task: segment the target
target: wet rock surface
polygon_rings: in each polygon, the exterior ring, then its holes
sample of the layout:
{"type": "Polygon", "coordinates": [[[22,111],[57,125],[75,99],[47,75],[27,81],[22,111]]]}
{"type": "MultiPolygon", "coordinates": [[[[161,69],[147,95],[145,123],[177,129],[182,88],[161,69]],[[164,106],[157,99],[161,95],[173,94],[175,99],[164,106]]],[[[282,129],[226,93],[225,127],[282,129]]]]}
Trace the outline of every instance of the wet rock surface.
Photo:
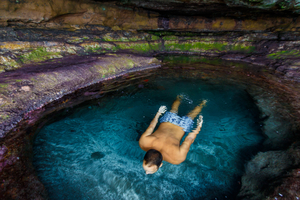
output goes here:
{"type": "MultiPolygon", "coordinates": [[[[128,72],[156,67],[161,63],[154,57],[160,57],[167,74],[177,69],[182,70],[182,75],[204,79],[211,77],[222,77],[248,85],[247,91],[261,110],[264,121],[263,129],[266,136],[262,152],[256,155],[247,165],[245,174],[242,178],[242,186],[238,199],[293,199],[300,198],[299,189],[299,154],[300,84],[300,22],[298,1],[224,1],[220,0],[204,1],[183,1],[179,0],[143,1],[136,0],[122,1],[91,1],[56,0],[48,1],[40,0],[19,1],[3,0],[0,5],[0,175],[2,179],[0,183],[0,194],[7,199],[47,199],[47,193],[35,175],[31,162],[32,151],[31,146],[35,131],[44,124],[36,125],[44,117],[66,107],[75,105],[85,100],[102,97],[103,93],[125,86],[132,77],[128,72]],[[122,80],[109,82],[113,77],[122,76],[122,80]],[[171,68],[174,63],[181,66],[171,68]]],[[[102,155],[94,154],[95,159],[102,155]]]]}
{"type": "MultiPolygon", "coordinates": [[[[2,90],[2,102],[8,102],[7,99],[14,99],[17,103],[13,105],[13,100],[1,108],[3,113],[7,113],[8,118],[2,124],[4,128],[1,150],[1,177],[5,178],[0,191],[6,198],[38,198],[42,199],[47,197],[46,191],[35,175],[31,162],[32,150],[32,141],[37,130],[47,122],[47,115],[55,115],[56,111],[72,106],[89,99],[100,98],[105,92],[116,90],[121,87],[126,87],[126,80],[130,81],[133,77],[126,69],[141,69],[134,66],[143,66],[147,68],[157,67],[160,62],[151,57],[144,57],[128,54],[111,54],[99,56],[89,56],[64,58],[57,62],[45,62],[42,66],[32,64],[14,71],[6,72],[0,74],[3,83],[8,83],[7,87],[2,90]],[[118,72],[124,75],[119,81],[112,79],[118,72]],[[104,82],[103,74],[108,76],[108,82],[104,82]],[[42,82],[38,81],[41,73],[42,77],[42,82]],[[107,68],[108,72],[102,70],[107,68]],[[114,67],[110,66],[114,62],[114,67]],[[117,71],[108,71],[113,69],[117,71]]],[[[242,190],[238,197],[242,199],[261,199],[263,194],[271,198],[273,191],[278,190],[284,195],[294,194],[291,190],[294,186],[289,184],[297,180],[296,173],[298,162],[297,144],[289,147],[299,136],[298,131],[299,117],[299,88],[289,80],[284,81],[276,74],[276,70],[263,68],[262,67],[234,61],[227,61],[195,56],[164,56],[159,58],[163,64],[162,70],[171,76],[176,75],[176,70],[180,71],[182,76],[205,79],[210,78],[224,78],[242,84],[246,84],[246,88],[261,110],[264,121],[264,132],[267,136],[264,146],[265,153],[261,153],[254,157],[242,178],[242,190]],[[263,182],[258,183],[254,177],[263,175],[271,182],[277,181],[264,190],[257,189],[256,184],[263,184],[263,182]],[[284,166],[275,163],[286,163],[284,166]],[[275,174],[274,180],[269,180],[275,174]],[[261,167],[263,161],[267,163],[261,167]],[[291,162],[285,162],[291,158],[291,162]],[[272,166],[269,162],[275,162],[272,166]],[[253,167],[255,172],[253,176],[253,167]]],[[[100,159],[101,155],[96,152],[91,158],[100,159]]],[[[138,76],[145,76],[146,75],[142,73],[138,76]]]]}
{"type": "Polygon", "coordinates": [[[161,12],[166,12],[179,14],[192,15],[197,15],[199,12],[212,15],[226,14],[227,15],[236,15],[237,12],[243,12],[247,11],[251,13],[255,13],[265,11],[273,11],[280,13],[288,10],[298,14],[298,2],[286,1],[285,2],[279,1],[244,1],[236,0],[232,1],[214,0],[209,1],[205,0],[188,1],[182,0],[168,0],[154,1],[156,0],[146,2],[137,0],[131,0],[119,3],[120,5],[124,5],[137,7],[149,9],[161,12]]]}
{"type": "Polygon", "coordinates": [[[299,185],[299,169],[294,169],[295,166],[299,166],[300,162],[299,157],[299,147],[296,146],[300,144],[295,143],[286,151],[271,151],[258,153],[253,160],[248,163],[246,167],[246,174],[242,178],[243,185],[239,194],[239,199],[263,199],[267,196],[269,196],[267,199],[272,199],[276,198],[283,199],[297,199],[299,195],[298,193],[299,185]],[[270,196],[270,192],[270,188],[276,188],[274,192],[273,190],[270,196]],[[268,187],[266,187],[266,183],[268,183],[268,187]]]}
{"type": "MultiPolygon", "coordinates": [[[[57,60],[54,62],[47,62],[40,65],[29,64],[24,67],[17,70],[6,72],[0,74],[0,81],[2,85],[1,90],[1,99],[2,103],[1,110],[1,125],[3,131],[8,131],[23,118],[29,118],[28,114],[32,111],[40,108],[49,103],[77,90],[99,82],[109,78],[113,78],[126,71],[141,67],[152,67],[160,63],[157,59],[149,57],[142,57],[125,54],[109,54],[111,55],[93,56],[74,56],[57,60]]],[[[2,138],[6,135],[2,132],[2,138]]]]}
{"type": "MultiPolygon", "coordinates": [[[[173,58],[171,61],[167,59],[165,62],[173,62],[178,63],[175,70],[184,70],[184,76],[191,77],[200,77],[203,79],[215,77],[216,78],[225,78],[240,85],[244,85],[246,90],[256,103],[260,110],[263,121],[263,132],[266,137],[262,147],[262,151],[253,157],[245,167],[245,173],[241,179],[241,189],[236,199],[295,199],[299,198],[298,188],[299,176],[299,95],[298,97],[299,86],[289,81],[284,81],[276,75],[276,71],[264,69],[259,66],[249,66],[234,62],[222,62],[222,67],[218,68],[212,64],[215,60],[208,64],[201,64],[201,70],[197,72],[197,66],[189,64],[188,66],[173,58]]],[[[171,67],[163,65],[163,70],[170,70],[171,67]]],[[[190,58],[189,63],[194,59],[190,58]]]]}
{"type": "MultiPolygon", "coordinates": [[[[62,59],[57,63],[43,63],[43,67],[40,65],[29,65],[18,70],[2,73],[0,78],[2,83],[7,84],[7,87],[1,88],[1,127],[0,166],[0,173],[3,180],[0,189],[1,196],[5,199],[43,199],[48,197],[44,187],[39,181],[36,176],[31,162],[32,154],[32,141],[35,135],[36,125],[43,116],[50,114],[67,106],[75,105],[90,98],[99,98],[104,91],[109,91],[120,87],[120,83],[116,85],[115,81],[107,86],[103,86],[100,82],[118,77],[130,72],[143,69],[159,67],[159,61],[155,58],[130,55],[126,54],[120,55],[112,54],[110,55],[81,57],[77,56],[62,59]],[[86,88],[96,83],[87,92],[86,88]],[[76,91],[77,95],[72,94],[76,91]]],[[[97,152],[92,158],[99,159],[102,155],[97,152]]]]}

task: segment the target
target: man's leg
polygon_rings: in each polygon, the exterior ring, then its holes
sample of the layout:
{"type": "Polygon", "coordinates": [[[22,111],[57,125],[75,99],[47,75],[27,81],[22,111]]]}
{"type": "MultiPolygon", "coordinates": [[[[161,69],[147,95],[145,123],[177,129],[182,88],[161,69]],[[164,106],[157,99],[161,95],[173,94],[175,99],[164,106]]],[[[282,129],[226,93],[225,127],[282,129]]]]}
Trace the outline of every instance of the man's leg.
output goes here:
{"type": "Polygon", "coordinates": [[[173,101],[172,107],[170,111],[170,112],[175,113],[177,114],[178,112],[178,108],[181,102],[181,100],[182,98],[179,94],[174,102],[173,101]]]}
{"type": "Polygon", "coordinates": [[[207,101],[205,100],[202,101],[202,102],[191,111],[186,115],[191,118],[193,120],[201,111],[203,107],[203,105],[204,107],[207,101]]]}

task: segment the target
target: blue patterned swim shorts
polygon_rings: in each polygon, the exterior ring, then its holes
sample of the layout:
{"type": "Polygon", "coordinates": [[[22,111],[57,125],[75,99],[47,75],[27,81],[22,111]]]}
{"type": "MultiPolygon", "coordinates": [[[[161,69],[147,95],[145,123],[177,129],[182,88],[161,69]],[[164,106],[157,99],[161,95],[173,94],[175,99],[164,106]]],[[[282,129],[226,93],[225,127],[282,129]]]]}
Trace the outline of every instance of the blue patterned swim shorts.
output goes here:
{"type": "Polygon", "coordinates": [[[190,131],[191,127],[192,127],[194,122],[193,121],[190,117],[186,116],[181,117],[174,113],[170,112],[166,112],[160,119],[160,123],[167,122],[169,122],[173,124],[181,127],[182,129],[183,127],[183,131],[188,132],[190,131]]]}

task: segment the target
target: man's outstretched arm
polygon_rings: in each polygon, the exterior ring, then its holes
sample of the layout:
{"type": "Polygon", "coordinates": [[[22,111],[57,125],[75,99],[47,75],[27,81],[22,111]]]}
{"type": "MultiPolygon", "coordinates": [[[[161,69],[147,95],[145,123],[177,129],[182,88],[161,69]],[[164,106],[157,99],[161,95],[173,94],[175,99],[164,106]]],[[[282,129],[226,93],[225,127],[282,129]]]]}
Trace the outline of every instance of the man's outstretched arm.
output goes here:
{"type": "Polygon", "coordinates": [[[198,121],[197,119],[197,124],[198,124],[196,129],[195,129],[187,135],[185,139],[182,143],[179,150],[180,151],[181,161],[182,163],[186,158],[186,156],[189,151],[191,145],[194,141],[200,131],[202,127],[203,121],[203,117],[204,116],[200,115],[198,121]]]}
{"type": "Polygon", "coordinates": [[[146,130],[142,135],[140,139],[141,140],[143,138],[152,134],[157,124],[158,120],[158,119],[162,114],[166,112],[167,108],[166,106],[161,106],[156,114],[154,118],[151,122],[147,129],[146,130]]]}

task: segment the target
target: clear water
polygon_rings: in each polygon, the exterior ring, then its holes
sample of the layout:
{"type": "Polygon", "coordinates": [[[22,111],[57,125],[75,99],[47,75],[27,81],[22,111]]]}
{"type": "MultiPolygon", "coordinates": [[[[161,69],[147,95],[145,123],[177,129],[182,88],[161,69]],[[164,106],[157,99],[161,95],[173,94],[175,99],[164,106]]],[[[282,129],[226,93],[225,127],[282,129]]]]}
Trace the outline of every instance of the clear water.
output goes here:
{"type": "Polygon", "coordinates": [[[234,199],[240,187],[240,178],[243,172],[245,162],[254,155],[263,139],[261,132],[261,126],[258,117],[259,112],[249,96],[244,89],[234,85],[216,84],[208,81],[173,78],[150,78],[116,93],[108,94],[102,98],[76,108],[73,112],[60,120],[44,127],[38,134],[34,143],[34,165],[38,175],[48,191],[50,199],[156,199],[234,199]],[[204,99],[208,99],[208,104],[203,110],[204,121],[202,129],[192,146],[185,162],[179,165],[173,165],[166,162],[158,172],[152,175],[146,175],[142,167],[142,160],[145,153],[139,147],[138,140],[140,136],[147,127],[161,105],[165,105],[170,109],[172,102],[179,93],[186,96],[179,109],[179,115],[184,115],[204,99]]]}

